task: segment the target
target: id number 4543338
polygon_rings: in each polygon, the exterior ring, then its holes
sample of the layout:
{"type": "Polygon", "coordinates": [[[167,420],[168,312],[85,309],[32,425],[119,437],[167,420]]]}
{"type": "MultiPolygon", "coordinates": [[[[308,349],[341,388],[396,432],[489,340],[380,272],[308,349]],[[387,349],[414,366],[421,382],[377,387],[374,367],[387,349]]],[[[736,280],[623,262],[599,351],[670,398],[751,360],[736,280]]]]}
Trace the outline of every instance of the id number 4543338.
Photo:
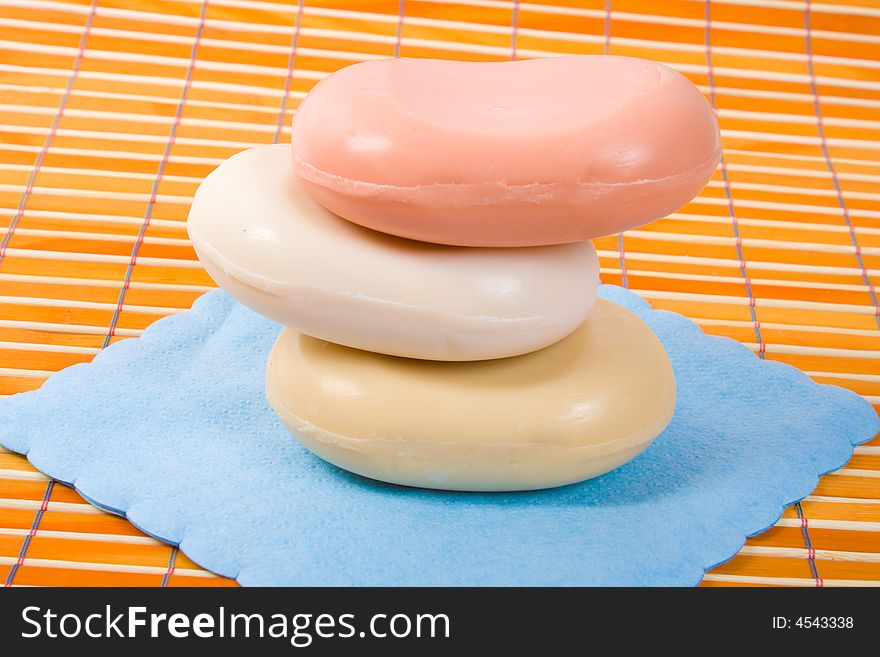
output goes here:
{"type": "Polygon", "coordinates": [[[853,617],[845,616],[806,616],[791,618],[781,616],[777,616],[772,619],[772,629],[851,629],[855,626],[853,617]]]}

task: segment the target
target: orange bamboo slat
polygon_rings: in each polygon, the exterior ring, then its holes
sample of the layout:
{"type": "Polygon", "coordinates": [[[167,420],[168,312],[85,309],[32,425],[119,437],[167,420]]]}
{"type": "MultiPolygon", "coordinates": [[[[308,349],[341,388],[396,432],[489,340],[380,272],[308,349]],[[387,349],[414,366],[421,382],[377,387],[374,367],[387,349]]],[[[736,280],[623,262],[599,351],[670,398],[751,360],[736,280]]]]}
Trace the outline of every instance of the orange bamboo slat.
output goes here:
{"type": "MultiPolygon", "coordinates": [[[[819,382],[849,387],[880,409],[880,303],[874,286],[880,278],[880,0],[532,0],[150,0],[0,0],[0,397],[34,389],[55,371],[90,359],[109,344],[136,336],[157,318],[182,312],[214,285],[198,263],[184,229],[189,203],[199,181],[223,159],[246,147],[290,140],[290,120],[305,94],[325,75],[350,63],[398,55],[484,61],[607,52],[661,60],[690,77],[717,110],[725,151],[725,163],[694,202],[650,226],[596,241],[604,282],[628,285],[657,307],[685,314],[709,333],[737,339],[762,357],[798,366],[819,382]]],[[[185,555],[84,502],[76,492],[41,475],[20,456],[0,451],[0,579],[12,585],[230,586],[234,583],[203,570],[185,555]]],[[[822,478],[810,497],[786,511],[775,527],[748,540],[739,554],[706,575],[703,586],[880,586],[880,438],[860,448],[847,466],[822,478]]]]}

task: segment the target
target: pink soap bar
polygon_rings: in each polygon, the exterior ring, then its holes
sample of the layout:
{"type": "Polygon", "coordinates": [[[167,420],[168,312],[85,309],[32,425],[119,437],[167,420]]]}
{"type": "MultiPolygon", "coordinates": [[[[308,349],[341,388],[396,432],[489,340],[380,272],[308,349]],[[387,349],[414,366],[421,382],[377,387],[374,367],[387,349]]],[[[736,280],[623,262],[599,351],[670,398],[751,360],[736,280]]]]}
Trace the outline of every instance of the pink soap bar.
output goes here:
{"type": "Polygon", "coordinates": [[[611,56],[575,56],[511,62],[476,63],[411,59],[371,61],[344,68],[320,82],[301,104],[293,123],[292,149],[293,169],[315,199],[331,211],[361,225],[395,235],[436,243],[467,246],[531,246],[578,241],[611,234],[658,219],[686,204],[706,184],[720,160],[721,146],[716,117],[703,96],[684,76],[660,64],[635,58],[611,56]]]}

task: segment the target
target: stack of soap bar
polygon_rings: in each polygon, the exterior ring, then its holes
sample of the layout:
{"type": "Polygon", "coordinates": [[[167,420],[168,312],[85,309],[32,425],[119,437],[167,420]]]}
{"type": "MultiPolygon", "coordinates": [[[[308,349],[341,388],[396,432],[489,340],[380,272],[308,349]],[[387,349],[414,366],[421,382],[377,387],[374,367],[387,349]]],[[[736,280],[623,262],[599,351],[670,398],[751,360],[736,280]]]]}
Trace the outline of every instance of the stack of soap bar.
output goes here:
{"type": "Polygon", "coordinates": [[[392,483],[433,488],[491,491],[536,489],[576,482],[617,468],[645,449],[670,421],[675,405],[675,378],[661,343],[636,316],[597,296],[598,260],[589,239],[646,223],[677,209],[701,190],[720,160],[720,140],[714,115],[699,91],[679,74],[653,62],[621,57],[578,56],[508,63],[469,63],[406,59],[369,62],[345,68],[320,82],[302,103],[294,120],[292,145],[257,148],[233,156],[208,176],[196,193],[187,225],[193,245],[212,278],[240,301],[285,326],[268,360],[267,396],[276,413],[311,452],[345,469],[392,483]]]}

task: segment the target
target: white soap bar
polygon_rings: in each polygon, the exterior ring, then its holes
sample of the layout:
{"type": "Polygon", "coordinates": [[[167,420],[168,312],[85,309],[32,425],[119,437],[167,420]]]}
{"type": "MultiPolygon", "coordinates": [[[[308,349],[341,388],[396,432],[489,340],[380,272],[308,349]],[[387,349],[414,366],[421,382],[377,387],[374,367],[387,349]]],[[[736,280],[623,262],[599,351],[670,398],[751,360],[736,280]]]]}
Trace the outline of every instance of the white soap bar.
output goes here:
{"type": "Polygon", "coordinates": [[[599,298],[589,319],[567,338],[541,351],[517,357],[483,362],[449,363],[398,358],[351,349],[284,330],[270,355],[267,371],[267,398],[278,415],[306,447],[323,459],[358,474],[392,483],[436,489],[483,491],[527,490],[558,486],[600,475],[629,461],[645,449],[671,420],[675,404],[675,380],[665,350],[651,330],[631,312],[599,298]]]}
{"type": "Polygon", "coordinates": [[[480,360],[523,354],[551,345],[571,333],[587,317],[595,299],[598,282],[598,259],[590,242],[527,248],[496,249],[452,247],[412,241],[372,231],[337,217],[313,201],[291,172],[289,145],[255,148],[232,156],[207,177],[196,193],[186,227],[199,257],[214,280],[237,299],[266,316],[306,334],[359,349],[415,358],[443,360],[480,360]]]}

